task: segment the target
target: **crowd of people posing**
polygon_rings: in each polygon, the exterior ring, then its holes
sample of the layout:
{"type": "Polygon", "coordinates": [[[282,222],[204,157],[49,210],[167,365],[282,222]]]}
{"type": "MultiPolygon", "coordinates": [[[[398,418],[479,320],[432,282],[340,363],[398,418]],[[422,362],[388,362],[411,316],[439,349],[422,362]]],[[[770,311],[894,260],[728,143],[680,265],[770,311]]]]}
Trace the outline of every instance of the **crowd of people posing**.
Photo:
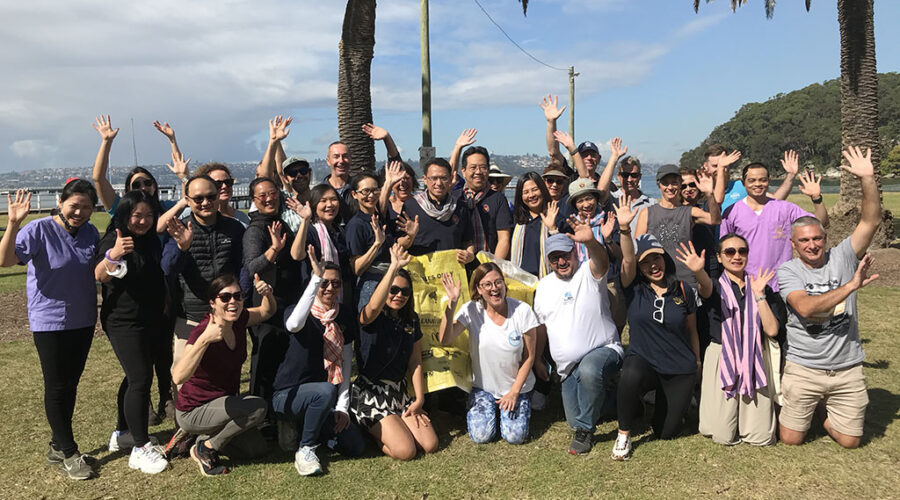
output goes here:
{"type": "Polygon", "coordinates": [[[654,435],[665,440],[680,435],[691,404],[699,405],[699,432],[724,445],[802,444],[818,405],[824,401],[824,428],[843,447],[859,446],[867,402],[855,291],[871,282],[868,248],[882,216],[870,155],[852,147],[845,151],[846,169],[862,182],[861,219],[850,237],[828,250],[825,227],[829,224],[816,175],[800,171],[798,156],[789,150],[782,161],[786,176],[777,192],[769,193],[770,170],[764,163],[745,163],[736,181],[729,169],[741,155],[713,145],[700,169],[662,165],[654,176],[662,197],[654,200],[640,191],[641,164],[616,137],[604,167],[597,146],[555,130],[562,111],[550,95],[541,102],[547,126],[548,167],[519,177],[511,204],[503,193],[510,178],[490,163],[489,150],[475,145],[475,129],[463,130],[449,158],[424,161],[420,174],[401,160],[390,133],[369,123],[363,131],[387,148],[388,161],[379,173],[350,176],[350,154],[344,143],[330,144],[326,160],[331,172],[320,185],[310,186],[311,164],[283,152],[291,118],[276,117],[269,123],[270,142],[249,189],[253,205],[248,215],[232,206],[234,179],[226,164],[208,163],[190,172],[169,124],[153,124],[171,142],[173,171],[183,182],[183,198],[163,202],[153,173],[137,166],[127,175],[124,194],[117,194],[107,179],[109,152],[117,131],[103,115],[94,124],[102,139],[92,180],[69,179],[53,214],[22,225],[30,210],[30,193],[21,190],[10,196],[8,226],[0,241],[0,266],[27,264],[28,317],[44,378],[44,405],[52,434],[46,458],[75,480],[94,476],[94,459],[80,452],[72,431],[77,388],[93,339],[98,310],[96,282],[103,284],[99,320],[124,371],[109,451],[130,450],[129,467],[148,473],[161,473],[180,446],[207,476],[229,472],[221,455],[254,457],[267,452],[267,437],[291,453],[299,475],[321,474],[318,450],[322,445],[349,457],[364,454],[367,436],[387,455],[401,461],[438,450],[438,437],[425,410],[422,333],[415,307],[409,257],[450,249],[467,271],[468,284],[444,274],[445,308],[435,342],[450,344],[467,330],[473,378],[466,411],[467,433],[476,444],[500,438],[514,445],[528,441],[531,413],[542,408],[552,386],[559,384],[566,420],[574,434],[568,452],[590,453],[597,423],[605,416],[616,416],[619,426],[611,457],[627,461],[647,407],[654,435]],[[508,297],[504,260],[539,278],[532,305],[508,297]],[[173,417],[178,430],[166,448],[159,446],[147,428],[173,417]],[[801,192],[812,199],[815,215],[785,200],[798,176],[801,192]],[[111,219],[102,237],[89,220],[100,203],[111,219]],[[240,392],[242,367],[248,355],[248,334],[251,341],[249,394],[240,392]],[[150,402],[154,374],[160,398],[156,406],[150,402]],[[471,300],[459,305],[462,286],[467,286],[471,300]],[[478,264],[477,253],[490,253],[489,262],[478,264]],[[620,339],[628,325],[627,349],[620,339]],[[572,167],[558,149],[566,147],[572,167]]]}

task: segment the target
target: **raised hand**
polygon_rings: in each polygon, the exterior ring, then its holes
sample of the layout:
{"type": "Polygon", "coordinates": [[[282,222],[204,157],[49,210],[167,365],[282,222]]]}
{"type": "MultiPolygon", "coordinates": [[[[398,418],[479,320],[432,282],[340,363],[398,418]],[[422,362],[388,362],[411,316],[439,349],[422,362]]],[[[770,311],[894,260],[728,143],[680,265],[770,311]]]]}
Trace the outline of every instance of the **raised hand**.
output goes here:
{"type": "Polygon", "coordinates": [[[571,135],[566,132],[562,131],[555,131],[553,135],[557,142],[558,142],[569,151],[575,150],[574,140],[571,135]]]}
{"type": "Polygon", "coordinates": [[[860,261],[860,262],[854,275],[851,279],[850,282],[855,289],[859,289],[865,287],[880,276],[876,274],[869,276],[868,273],[870,268],[874,262],[874,257],[868,252],[860,261]]]}
{"type": "Polygon", "coordinates": [[[638,212],[631,208],[632,199],[627,194],[623,194],[619,199],[618,205],[614,205],[614,209],[620,225],[629,225],[634,219],[638,212]]]}
{"type": "Polygon", "coordinates": [[[171,141],[175,141],[175,133],[172,127],[166,122],[162,123],[162,124],[158,121],[154,121],[153,125],[158,131],[164,135],[171,141]]]}
{"type": "Polygon", "coordinates": [[[276,256],[283,249],[286,243],[287,235],[283,230],[282,221],[276,221],[267,227],[271,240],[271,247],[275,252],[276,256]]]}
{"type": "Polygon", "coordinates": [[[286,138],[291,130],[288,127],[292,121],[292,117],[288,117],[285,119],[280,115],[269,121],[270,141],[280,141],[286,138]]]}
{"type": "Polygon", "coordinates": [[[398,161],[391,161],[385,169],[385,188],[390,189],[400,181],[405,173],[402,167],[402,163],[398,161]]]}
{"type": "Polygon", "coordinates": [[[407,265],[411,261],[411,257],[406,250],[398,243],[396,243],[390,247],[389,251],[390,253],[391,265],[401,268],[407,265]]]}
{"type": "Polygon", "coordinates": [[[188,177],[189,171],[188,166],[191,158],[185,159],[184,154],[173,152],[172,155],[172,163],[166,165],[174,174],[180,178],[188,177]]]}
{"type": "Polygon", "coordinates": [[[100,134],[103,141],[112,141],[116,136],[119,130],[118,128],[112,129],[109,115],[105,116],[101,115],[97,117],[96,122],[92,125],[100,134]]]}
{"type": "Polygon", "coordinates": [[[790,175],[797,175],[799,171],[799,156],[794,150],[784,151],[784,157],[781,161],[782,166],[786,173],[790,175]]]}
{"type": "Polygon", "coordinates": [[[820,198],[821,192],[821,176],[816,176],[812,171],[806,171],[799,176],[800,184],[799,189],[801,193],[808,196],[812,199],[820,198]]]}
{"type": "Polygon", "coordinates": [[[396,228],[409,236],[414,237],[417,233],[419,226],[418,214],[414,219],[409,219],[405,213],[399,216],[396,221],[396,228]]]}
{"type": "Polygon", "coordinates": [[[561,108],[558,107],[558,96],[553,96],[549,94],[544,97],[539,105],[544,112],[545,118],[548,121],[555,121],[560,117],[565,110],[567,106],[565,105],[561,108]]]}
{"type": "Polygon", "coordinates": [[[617,221],[616,214],[611,211],[606,213],[605,221],[601,225],[601,234],[605,240],[603,241],[608,241],[614,232],[617,221]]]}
{"type": "Polygon", "coordinates": [[[548,230],[552,230],[557,228],[555,224],[559,211],[558,202],[554,200],[549,203],[544,213],[541,214],[542,222],[548,230]]]}
{"type": "Polygon", "coordinates": [[[452,274],[448,273],[442,273],[441,280],[448,301],[455,304],[458,300],[460,296],[460,281],[453,278],[452,274]]]}
{"type": "Polygon", "coordinates": [[[702,169],[697,171],[697,178],[698,188],[700,192],[708,196],[712,196],[714,189],[714,181],[713,177],[705,172],[702,169]]]}
{"type": "Polygon", "coordinates": [[[372,140],[377,141],[382,141],[388,136],[388,132],[383,128],[375,125],[371,123],[366,124],[362,125],[362,131],[369,136],[372,140]]]}
{"type": "Polygon", "coordinates": [[[134,243],[132,237],[123,237],[120,229],[116,229],[116,241],[114,246],[110,251],[109,255],[112,260],[120,260],[125,256],[133,252],[134,250],[134,243]]]}
{"type": "Polygon", "coordinates": [[[381,246],[385,240],[385,235],[386,227],[381,225],[378,215],[373,215],[370,220],[370,225],[374,233],[374,241],[375,245],[381,246]]]}
{"type": "Polygon", "coordinates": [[[224,339],[224,325],[215,321],[215,314],[210,314],[209,321],[203,332],[198,339],[198,341],[203,341],[209,344],[217,343],[224,339]]]}
{"type": "Polygon", "coordinates": [[[841,153],[850,165],[848,166],[842,164],[840,168],[859,178],[874,176],[874,168],[871,159],[871,149],[867,149],[865,155],[863,155],[861,149],[855,146],[850,146],[841,153]]]}
{"type": "Polygon", "coordinates": [[[181,251],[186,251],[190,248],[193,236],[193,232],[191,222],[188,222],[187,226],[181,223],[178,219],[173,217],[174,218],[169,219],[166,227],[168,232],[176,242],[181,251]]]}
{"type": "Polygon", "coordinates": [[[767,285],[776,274],[774,269],[766,268],[760,268],[758,273],[754,276],[750,276],[749,282],[754,297],[765,297],[765,289],[767,285]]]}
{"type": "Polygon", "coordinates": [[[7,194],[8,204],[8,224],[13,225],[19,225],[28,215],[30,211],[30,206],[32,193],[22,189],[16,191],[14,200],[9,194],[7,194]]]}
{"type": "Polygon", "coordinates": [[[258,273],[254,275],[254,286],[258,294],[263,297],[271,295],[273,292],[273,288],[267,283],[261,279],[258,273]]]}
{"type": "Polygon", "coordinates": [[[705,261],[705,249],[698,255],[696,252],[692,242],[689,242],[687,246],[681,241],[680,247],[676,249],[676,256],[677,260],[686,266],[690,270],[695,273],[704,269],[705,261]]]}
{"type": "Polygon", "coordinates": [[[457,139],[455,143],[456,147],[460,148],[468,146],[472,144],[476,141],[475,137],[477,134],[477,129],[471,128],[469,129],[464,129],[460,135],[457,139]]]}
{"type": "Polygon", "coordinates": [[[303,219],[308,220],[311,218],[312,212],[308,202],[302,204],[297,200],[293,198],[286,198],[287,203],[288,207],[296,213],[303,219]]]}
{"type": "Polygon", "coordinates": [[[736,150],[728,154],[722,153],[716,157],[716,166],[719,168],[726,168],[733,164],[739,160],[741,156],[741,151],[736,150]]]}
{"type": "Polygon", "coordinates": [[[627,154],[628,149],[627,145],[623,145],[621,140],[618,136],[610,140],[611,156],[619,158],[627,154]]]}
{"type": "Polygon", "coordinates": [[[316,258],[316,252],[315,248],[311,243],[307,247],[307,254],[313,274],[321,278],[323,274],[324,270],[324,261],[316,258]]]}
{"type": "Polygon", "coordinates": [[[568,223],[573,230],[573,234],[567,234],[568,237],[577,243],[587,243],[594,239],[594,235],[588,222],[582,220],[574,215],[570,215],[568,219],[568,223]]]}

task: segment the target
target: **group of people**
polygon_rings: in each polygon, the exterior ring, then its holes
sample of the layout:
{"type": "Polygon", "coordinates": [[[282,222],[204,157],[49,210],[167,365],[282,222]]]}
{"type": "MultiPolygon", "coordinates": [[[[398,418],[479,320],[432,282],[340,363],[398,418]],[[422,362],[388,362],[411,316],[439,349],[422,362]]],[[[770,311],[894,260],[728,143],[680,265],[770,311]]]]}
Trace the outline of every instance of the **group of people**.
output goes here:
{"type": "Polygon", "coordinates": [[[541,103],[547,125],[548,167],[519,177],[512,204],[503,193],[510,179],[491,164],[488,149],[474,145],[476,130],[463,130],[449,157],[426,160],[420,175],[402,159],[388,131],[369,123],[362,130],[387,148],[388,161],[379,173],[350,176],[351,156],[343,142],[329,144],[326,161],[331,174],[312,187],[310,162],[284,153],[291,118],[276,117],[269,122],[270,141],[249,188],[253,206],[247,215],[230,204],[235,181],[226,164],[208,163],[191,172],[168,123],[153,123],[171,142],[173,172],[182,180],[183,197],[175,203],[159,200],[159,184],[150,172],[138,166],[127,175],[124,195],[117,194],[107,179],[109,152],[117,131],[103,115],[93,124],[102,138],[91,181],[70,178],[52,215],[22,225],[30,210],[30,193],[21,190],[9,197],[9,223],[0,243],[0,266],[27,264],[28,315],[44,378],[44,404],[52,435],[46,458],[75,480],[94,476],[94,459],[80,452],[71,430],[77,387],[92,342],[97,313],[95,282],[102,283],[101,324],[124,371],[109,451],[130,450],[129,466],[149,474],[164,471],[172,451],[183,445],[204,475],[221,475],[230,470],[219,454],[257,456],[266,452],[267,436],[292,453],[299,475],[322,474],[318,451],[322,445],[349,457],[364,454],[367,434],[385,454],[401,461],[438,450],[438,437],[424,408],[423,336],[415,309],[410,257],[451,249],[467,273],[468,283],[443,275],[446,306],[434,342],[450,344],[467,330],[473,378],[466,411],[467,434],[478,444],[501,438],[514,445],[528,441],[531,412],[540,410],[554,384],[559,383],[566,420],[573,431],[570,454],[590,453],[596,424],[605,416],[616,416],[619,430],[611,456],[626,461],[648,401],[652,406],[651,427],[660,439],[679,436],[690,405],[699,398],[699,431],[721,444],[801,444],[820,401],[825,403],[825,430],[844,447],[859,446],[867,400],[857,319],[856,291],[870,282],[868,248],[882,215],[870,156],[853,147],[844,152],[848,170],[862,182],[862,216],[851,236],[828,251],[826,241],[827,218],[816,175],[800,171],[796,153],[787,152],[782,163],[787,175],[778,191],[769,195],[769,168],[761,163],[745,164],[737,181],[728,170],[741,156],[714,145],[699,170],[663,165],[655,175],[662,197],[654,200],[640,191],[641,164],[617,138],[610,141],[611,155],[603,167],[598,146],[555,129],[563,108],[549,95],[541,103]],[[509,263],[539,278],[532,305],[509,297],[503,267],[509,263]],[[174,418],[178,431],[164,450],[147,431],[167,416],[174,418]],[[815,216],[784,200],[799,173],[801,192],[812,198],[815,216]],[[98,202],[111,214],[103,235],[88,221],[98,202]],[[250,336],[250,393],[239,391],[250,336]],[[154,407],[149,400],[155,374],[160,400],[154,407]],[[461,286],[468,286],[470,301],[460,305],[461,286]],[[558,148],[566,147],[573,169],[558,148]],[[620,341],[627,324],[629,342],[620,341]]]}

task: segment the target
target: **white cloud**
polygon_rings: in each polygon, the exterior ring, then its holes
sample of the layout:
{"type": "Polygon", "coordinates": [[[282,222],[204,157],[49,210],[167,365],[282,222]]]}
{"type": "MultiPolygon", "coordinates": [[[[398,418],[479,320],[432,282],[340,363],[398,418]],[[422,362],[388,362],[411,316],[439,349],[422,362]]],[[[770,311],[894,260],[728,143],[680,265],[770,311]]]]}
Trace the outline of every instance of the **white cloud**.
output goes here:
{"type": "Polygon", "coordinates": [[[39,158],[54,155],[58,150],[57,146],[49,144],[46,140],[38,139],[28,139],[13,142],[9,147],[13,154],[20,158],[39,158]]]}

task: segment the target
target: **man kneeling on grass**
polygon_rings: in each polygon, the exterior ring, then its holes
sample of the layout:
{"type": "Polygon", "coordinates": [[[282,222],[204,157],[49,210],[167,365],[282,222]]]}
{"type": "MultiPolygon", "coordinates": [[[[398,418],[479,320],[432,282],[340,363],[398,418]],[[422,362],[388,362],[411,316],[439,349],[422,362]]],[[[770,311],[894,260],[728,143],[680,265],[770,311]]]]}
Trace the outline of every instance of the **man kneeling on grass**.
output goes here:
{"type": "Polygon", "coordinates": [[[817,405],[824,400],[827,413],[823,428],[844,448],[857,448],[860,443],[868,400],[862,366],[865,355],[859,338],[856,291],[876,279],[879,275],[867,276],[874,259],[866,252],[881,221],[881,208],[869,150],[864,156],[858,148],[852,147],[842,153],[850,165],[841,167],[860,179],[862,190],[861,216],[859,224],[848,238],[826,252],[826,235],[820,222],[813,217],[801,217],[792,224],[791,243],[798,257],[782,264],[778,270],[780,292],[788,306],[786,361],[782,385],[784,404],[781,414],[780,437],[785,444],[794,445],[803,443],[817,405]]]}

